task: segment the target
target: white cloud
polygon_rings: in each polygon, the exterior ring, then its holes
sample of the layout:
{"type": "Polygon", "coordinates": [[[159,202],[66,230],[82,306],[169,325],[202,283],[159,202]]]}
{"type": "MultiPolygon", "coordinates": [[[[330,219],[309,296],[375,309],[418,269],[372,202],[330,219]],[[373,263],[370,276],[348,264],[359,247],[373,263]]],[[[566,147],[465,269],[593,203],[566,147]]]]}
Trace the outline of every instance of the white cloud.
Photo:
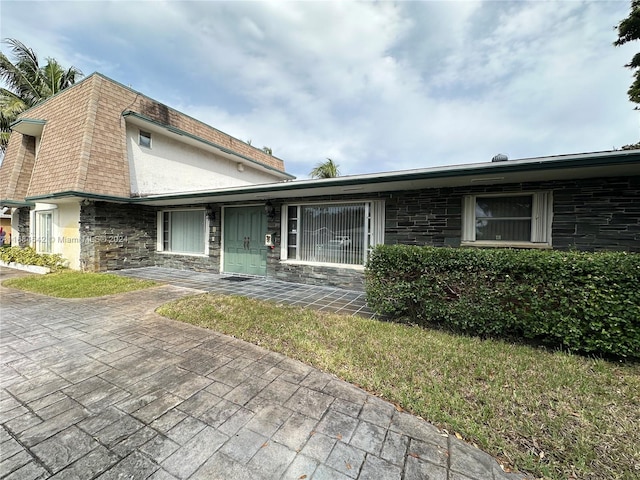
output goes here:
{"type": "Polygon", "coordinates": [[[54,56],[66,64],[75,64],[87,73],[96,70],[244,140],[251,138],[254,146],[270,146],[294,175],[303,176],[318,162],[329,156],[339,163],[346,174],[487,160],[500,151],[518,157],[607,149],[638,141],[638,116],[625,96],[632,77],[623,67],[637,50],[634,44],[614,49],[615,32],[612,27],[629,13],[625,2],[273,2],[40,2],[38,19],[21,15],[18,3],[3,2],[2,35],[19,38],[44,56],[54,56]]]}

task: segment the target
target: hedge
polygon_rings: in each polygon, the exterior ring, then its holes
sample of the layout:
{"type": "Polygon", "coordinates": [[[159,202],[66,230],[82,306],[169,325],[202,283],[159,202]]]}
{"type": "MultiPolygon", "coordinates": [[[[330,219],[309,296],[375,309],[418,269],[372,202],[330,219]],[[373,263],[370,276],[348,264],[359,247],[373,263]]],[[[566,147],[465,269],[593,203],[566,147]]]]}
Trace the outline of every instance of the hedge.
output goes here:
{"type": "Polygon", "coordinates": [[[0,249],[0,260],[1,260],[7,263],[15,262],[25,265],[33,265],[47,267],[53,270],[64,268],[66,263],[60,254],[38,254],[33,247],[18,247],[14,246],[12,247],[0,249]]]}
{"type": "Polygon", "coordinates": [[[378,314],[395,320],[426,326],[436,326],[457,332],[485,337],[520,339],[582,353],[640,359],[640,255],[620,252],[602,252],[594,253],[527,250],[420,247],[400,245],[379,245],[373,251],[365,268],[367,303],[378,314]]]}

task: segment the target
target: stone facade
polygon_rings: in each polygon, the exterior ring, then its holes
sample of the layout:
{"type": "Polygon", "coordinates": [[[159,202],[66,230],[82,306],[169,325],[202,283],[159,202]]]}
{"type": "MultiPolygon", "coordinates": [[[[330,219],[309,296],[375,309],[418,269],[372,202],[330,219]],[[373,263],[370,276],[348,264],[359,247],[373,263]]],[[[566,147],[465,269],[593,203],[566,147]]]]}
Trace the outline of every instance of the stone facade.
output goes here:
{"type": "MultiPolygon", "coordinates": [[[[30,209],[26,207],[18,208],[18,222],[17,229],[18,241],[18,245],[23,248],[28,246],[31,244],[30,213],[30,209]]],[[[14,224],[12,228],[16,228],[14,224]]]]}
{"type": "MultiPolygon", "coordinates": [[[[576,249],[588,251],[617,250],[640,252],[640,177],[596,179],[434,189],[361,195],[314,197],[313,202],[385,199],[385,243],[440,246],[460,246],[463,196],[470,194],[551,190],[554,199],[552,230],[553,248],[565,250],[576,249]]],[[[209,212],[209,256],[191,256],[157,252],[157,213],[160,208],[99,202],[93,202],[81,208],[81,232],[86,241],[82,242],[81,263],[84,270],[100,271],[147,266],[157,266],[220,273],[221,255],[221,204],[207,207],[209,212]]],[[[283,203],[273,200],[276,211],[274,218],[268,220],[268,231],[277,233],[274,249],[267,252],[267,278],[318,285],[336,286],[357,290],[363,290],[363,270],[358,268],[345,268],[280,261],[280,210],[283,203]]],[[[292,198],[285,200],[291,204],[309,202],[310,198],[292,198]]],[[[25,208],[27,222],[19,228],[28,228],[28,212],[25,208]]]]}
{"type": "Polygon", "coordinates": [[[81,269],[87,271],[103,271],[156,265],[156,213],[154,208],[149,207],[101,202],[89,202],[89,205],[81,205],[80,216],[80,240],[81,244],[80,261],[81,269]]]}
{"type": "Polygon", "coordinates": [[[462,224],[462,204],[464,195],[472,194],[548,190],[553,192],[552,247],[561,250],[576,249],[585,251],[616,250],[640,252],[640,177],[624,177],[498,185],[421,190],[390,194],[386,201],[385,243],[442,246],[460,246],[462,224]]]}
{"type": "Polygon", "coordinates": [[[89,205],[82,205],[80,216],[81,244],[81,269],[88,271],[103,271],[150,266],[160,266],[170,268],[185,269],[218,273],[220,262],[220,240],[218,235],[219,229],[220,208],[217,209],[216,220],[210,221],[209,238],[209,256],[182,255],[157,251],[157,212],[161,209],[146,206],[100,202],[90,202],[89,205]]]}

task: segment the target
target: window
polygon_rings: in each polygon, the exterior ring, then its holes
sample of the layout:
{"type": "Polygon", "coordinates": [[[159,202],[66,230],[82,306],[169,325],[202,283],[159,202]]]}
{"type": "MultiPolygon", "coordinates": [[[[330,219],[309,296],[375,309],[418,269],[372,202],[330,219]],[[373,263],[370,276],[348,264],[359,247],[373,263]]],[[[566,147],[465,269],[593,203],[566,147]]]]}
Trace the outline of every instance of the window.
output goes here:
{"type": "Polygon", "coordinates": [[[283,229],[287,229],[282,234],[283,242],[281,254],[283,259],[307,262],[358,265],[364,265],[370,248],[379,243],[383,243],[384,229],[384,203],[380,201],[373,202],[288,205],[284,210],[283,229]]]}
{"type": "Polygon", "coordinates": [[[36,213],[36,251],[40,253],[53,253],[53,212],[49,211],[41,211],[36,213]]]}
{"type": "Polygon", "coordinates": [[[151,133],[140,130],[139,133],[139,145],[146,148],[151,148],[151,133]]]}
{"type": "Polygon", "coordinates": [[[551,232],[552,200],[550,192],[536,192],[534,193],[521,193],[493,195],[486,194],[466,196],[464,200],[464,210],[462,243],[492,246],[551,246],[551,232]]]}
{"type": "Polygon", "coordinates": [[[208,250],[206,230],[205,210],[171,210],[158,213],[158,251],[187,254],[207,254],[208,250]]]}

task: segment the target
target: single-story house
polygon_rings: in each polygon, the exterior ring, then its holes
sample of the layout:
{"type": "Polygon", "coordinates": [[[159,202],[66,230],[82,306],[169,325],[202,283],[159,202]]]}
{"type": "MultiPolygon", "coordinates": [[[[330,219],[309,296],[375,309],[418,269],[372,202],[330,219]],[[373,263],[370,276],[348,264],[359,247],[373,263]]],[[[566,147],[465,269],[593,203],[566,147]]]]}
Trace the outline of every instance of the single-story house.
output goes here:
{"type": "Polygon", "coordinates": [[[295,282],[362,288],[364,266],[371,248],[380,243],[460,247],[616,250],[640,253],[640,150],[612,151],[509,160],[499,155],[487,162],[313,180],[295,180],[284,171],[283,161],[98,74],[93,75],[26,112],[16,121],[0,175],[0,205],[12,207],[13,243],[32,244],[40,251],[62,253],[74,269],[101,271],[148,266],[157,266],[266,277],[295,282]]]}

